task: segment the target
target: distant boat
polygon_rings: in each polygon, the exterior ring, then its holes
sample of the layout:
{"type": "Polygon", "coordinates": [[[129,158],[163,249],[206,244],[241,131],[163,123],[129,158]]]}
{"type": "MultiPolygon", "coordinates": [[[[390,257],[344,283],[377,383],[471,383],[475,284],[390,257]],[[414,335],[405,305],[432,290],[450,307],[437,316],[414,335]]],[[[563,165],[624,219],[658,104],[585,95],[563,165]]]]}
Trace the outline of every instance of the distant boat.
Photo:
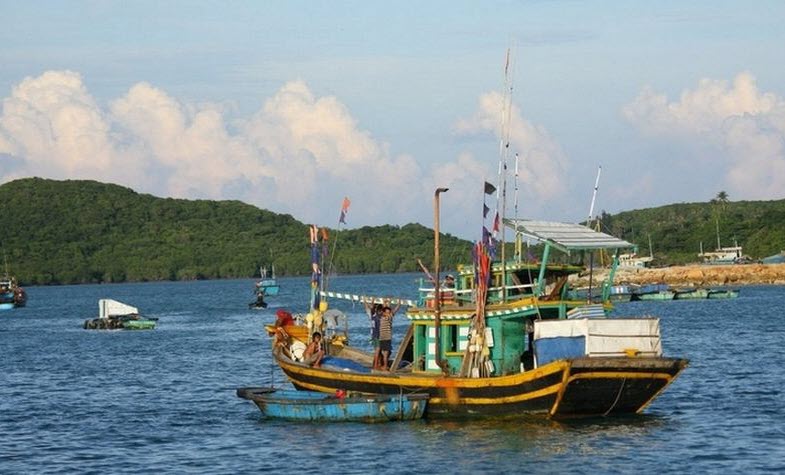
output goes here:
{"type": "Polygon", "coordinates": [[[274,264],[269,271],[266,267],[260,267],[260,279],[256,284],[256,292],[263,292],[264,296],[274,296],[278,295],[281,286],[277,283],[274,264]]]}
{"type": "Polygon", "coordinates": [[[635,269],[646,268],[653,260],[653,256],[639,256],[635,253],[626,253],[618,255],[619,263],[618,265],[619,269],[635,269]]]}
{"type": "Polygon", "coordinates": [[[364,395],[345,395],[340,391],[335,394],[328,394],[310,391],[282,390],[269,387],[260,388],[241,388],[237,390],[237,396],[254,402],[265,417],[286,420],[316,422],[384,422],[421,419],[424,414],[428,398],[428,394],[364,395]]]}
{"type": "Polygon", "coordinates": [[[0,281],[0,310],[5,310],[12,309],[16,307],[24,307],[26,304],[27,298],[25,290],[19,286],[14,276],[9,276],[6,270],[5,276],[0,281]]]}
{"type": "Polygon", "coordinates": [[[702,248],[698,256],[702,258],[704,264],[718,265],[733,264],[744,261],[743,250],[741,246],[736,245],[731,247],[720,247],[711,252],[703,252],[702,248]]]}
{"type": "Polygon", "coordinates": [[[744,256],[742,247],[738,245],[738,243],[734,241],[734,246],[728,247],[722,247],[721,245],[719,231],[719,224],[716,220],[716,231],[717,247],[715,251],[710,251],[704,252],[702,241],[700,245],[700,252],[698,255],[704,264],[717,265],[721,265],[741,263],[747,263],[751,260],[746,256],[744,256]]]}
{"type": "Polygon", "coordinates": [[[621,284],[612,286],[611,285],[609,297],[612,302],[627,302],[631,300],[634,293],[637,287],[627,284],[621,284]]]}
{"type": "Polygon", "coordinates": [[[652,292],[639,294],[637,296],[637,300],[646,301],[662,301],[673,300],[675,295],[674,291],[666,290],[652,292]]]}
{"type": "Polygon", "coordinates": [[[4,252],[4,275],[2,279],[0,279],[0,310],[8,310],[17,307],[23,307],[26,305],[27,297],[25,290],[20,286],[19,286],[15,277],[9,274],[7,258],[4,252]]]}
{"type": "Polygon", "coordinates": [[[154,329],[158,318],[148,318],[140,316],[137,308],[112,299],[99,299],[99,317],[95,319],[87,319],[82,326],[86,329],[114,329],[141,330],[154,329]]]}
{"type": "Polygon", "coordinates": [[[667,284],[649,284],[637,287],[633,293],[632,300],[673,300],[675,293],[671,290],[667,284]]]}
{"type": "Polygon", "coordinates": [[[709,289],[707,299],[728,299],[737,298],[739,295],[739,289],[709,289]]]}
{"type": "Polygon", "coordinates": [[[785,263],[785,251],[781,251],[780,253],[761,259],[761,263],[766,264],[776,264],[785,263]]]}
{"type": "Polygon", "coordinates": [[[709,289],[703,288],[691,288],[682,288],[674,289],[674,299],[678,300],[699,299],[704,299],[708,298],[709,289]]]}

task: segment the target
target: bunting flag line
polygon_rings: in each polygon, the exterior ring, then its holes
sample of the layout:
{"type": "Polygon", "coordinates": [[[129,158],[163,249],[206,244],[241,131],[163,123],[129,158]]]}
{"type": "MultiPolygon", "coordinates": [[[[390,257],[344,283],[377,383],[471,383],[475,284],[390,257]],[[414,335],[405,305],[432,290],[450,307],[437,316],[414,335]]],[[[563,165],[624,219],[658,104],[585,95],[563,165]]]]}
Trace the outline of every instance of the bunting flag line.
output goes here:
{"type": "Polygon", "coordinates": [[[345,218],[349,208],[351,201],[347,198],[349,197],[344,197],[342,204],[339,220],[339,224],[346,224],[345,218]]]}
{"type": "Polygon", "coordinates": [[[494,234],[499,232],[500,230],[500,217],[498,212],[496,212],[494,219],[493,226],[493,230],[494,234]]]}
{"type": "Polygon", "coordinates": [[[490,210],[490,209],[487,205],[483,204],[483,217],[485,218],[490,210]]]}
{"type": "Polygon", "coordinates": [[[492,184],[486,181],[484,184],[484,190],[485,194],[492,194],[496,191],[496,187],[492,184]]]}
{"type": "Polygon", "coordinates": [[[414,300],[399,298],[392,298],[352,294],[328,291],[320,291],[319,296],[324,297],[335,298],[357,302],[387,304],[396,305],[398,304],[408,306],[415,306],[418,304],[414,300]]]}

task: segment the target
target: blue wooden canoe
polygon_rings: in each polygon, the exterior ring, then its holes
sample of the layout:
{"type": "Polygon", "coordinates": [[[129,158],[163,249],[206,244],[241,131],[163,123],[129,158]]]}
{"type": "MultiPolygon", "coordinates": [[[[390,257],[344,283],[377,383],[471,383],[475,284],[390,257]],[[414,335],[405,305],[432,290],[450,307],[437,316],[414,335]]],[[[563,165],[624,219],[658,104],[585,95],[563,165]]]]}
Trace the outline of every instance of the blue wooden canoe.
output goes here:
{"type": "Polygon", "coordinates": [[[355,422],[382,422],[419,419],[423,417],[428,398],[428,394],[380,395],[354,395],[341,397],[331,394],[308,391],[284,390],[266,387],[242,388],[237,390],[238,397],[253,401],[259,408],[265,417],[295,421],[330,422],[350,421],[355,422]]]}

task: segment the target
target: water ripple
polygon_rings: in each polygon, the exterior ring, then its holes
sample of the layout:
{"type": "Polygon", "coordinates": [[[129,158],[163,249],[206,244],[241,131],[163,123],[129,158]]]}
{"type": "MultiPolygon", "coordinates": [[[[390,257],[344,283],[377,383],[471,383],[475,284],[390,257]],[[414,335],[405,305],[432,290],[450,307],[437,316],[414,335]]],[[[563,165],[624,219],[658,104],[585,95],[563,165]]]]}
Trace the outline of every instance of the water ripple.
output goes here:
{"type": "MultiPolygon", "coordinates": [[[[660,315],[666,353],[690,358],[690,368],[640,417],[559,423],[532,416],[467,422],[428,421],[394,424],[296,424],[264,419],[253,405],[234,396],[235,387],[284,382],[282,373],[272,364],[262,324],[272,322],[275,308],[259,312],[245,309],[253,283],[248,280],[228,281],[30,288],[29,306],[0,315],[0,473],[137,473],[186,472],[234,473],[245,471],[316,473],[487,472],[667,473],[743,471],[747,473],[785,471],[785,410],[782,395],[785,380],[783,326],[773,324],[785,291],[782,287],[745,287],[738,300],[691,302],[639,302],[619,306],[619,313],[660,315]],[[94,317],[99,297],[122,299],[161,319],[154,332],[91,332],[80,329],[83,319],[94,317]]],[[[381,293],[411,297],[413,275],[334,278],[333,286],[352,292],[382,287],[381,293]]],[[[282,291],[273,306],[300,310],[309,293],[306,279],[282,279],[282,291]]],[[[359,345],[367,345],[367,319],[357,306],[337,304],[352,315],[351,327],[359,345]]],[[[396,341],[402,336],[406,325],[401,318],[395,325],[396,341]]]]}

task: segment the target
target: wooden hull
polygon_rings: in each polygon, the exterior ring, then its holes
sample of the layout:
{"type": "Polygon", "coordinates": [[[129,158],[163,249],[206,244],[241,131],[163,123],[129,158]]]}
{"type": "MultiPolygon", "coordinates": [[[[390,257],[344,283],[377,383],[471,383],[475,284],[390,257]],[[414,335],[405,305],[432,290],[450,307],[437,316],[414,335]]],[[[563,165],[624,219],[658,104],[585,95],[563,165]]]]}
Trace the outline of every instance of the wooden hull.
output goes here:
{"type": "Polygon", "coordinates": [[[335,395],[306,391],[279,390],[272,388],[242,388],[237,390],[238,397],[253,401],[265,417],[297,421],[324,422],[382,422],[419,419],[423,417],[428,398],[426,394],[411,394],[356,396],[349,396],[340,398],[335,395]]]}
{"type": "Polygon", "coordinates": [[[687,364],[687,360],[666,358],[584,358],[556,361],[536,369],[511,375],[480,379],[451,377],[430,373],[392,373],[384,372],[362,373],[310,367],[292,362],[284,356],[275,354],[278,364],[297,389],[331,393],[341,390],[372,394],[395,394],[411,392],[427,393],[430,397],[426,413],[427,417],[445,418],[476,416],[504,416],[537,413],[556,418],[563,418],[637,413],[644,409],[679,373],[687,364]]]}

